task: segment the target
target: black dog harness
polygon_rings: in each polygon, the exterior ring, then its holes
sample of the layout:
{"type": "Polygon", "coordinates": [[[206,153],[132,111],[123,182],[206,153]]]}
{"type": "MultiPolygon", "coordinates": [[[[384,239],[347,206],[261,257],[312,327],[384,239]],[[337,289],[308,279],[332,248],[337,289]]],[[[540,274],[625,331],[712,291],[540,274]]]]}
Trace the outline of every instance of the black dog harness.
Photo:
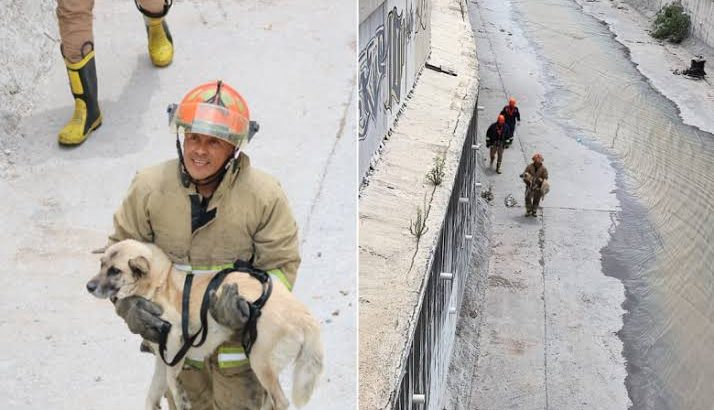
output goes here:
{"type": "Polygon", "coordinates": [[[222,283],[228,274],[235,272],[245,272],[262,283],[262,295],[252,303],[248,301],[249,311],[249,317],[241,337],[241,341],[246,356],[248,356],[258,336],[257,329],[257,321],[261,314],[261,310],[269,298],[272,292],[272,279],[267,272],[255,268],[248,262],[237,260],[232,267],[224,269],[215,274],[209,283],[203,297],[200,312],[201,328],[194,334],[190,336],[188,327],[189,317],[189,304],[191,287],[194,274],[187,274],[184,282],[182,304],[182,334],[184,343],[171,361],[166,359],[167,340],[171,329],[171,324],[165,320],[160,330],[159,351],[162,359],[168,366],[174,366],[183,359],[191,347],[199,347],[205,342],[208,330],[207,318],[209,307],[209,296],[211,291],[217,289],[222,283]]]}

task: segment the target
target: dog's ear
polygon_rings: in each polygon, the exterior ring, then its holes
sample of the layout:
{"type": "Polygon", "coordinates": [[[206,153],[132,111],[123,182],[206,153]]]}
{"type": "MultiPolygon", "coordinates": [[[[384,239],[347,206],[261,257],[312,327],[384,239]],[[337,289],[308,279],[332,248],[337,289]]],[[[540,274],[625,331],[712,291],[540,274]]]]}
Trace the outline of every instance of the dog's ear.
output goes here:
{"type": "Polygon", "coordinates": [[[132,271],[132,274],[136,280],[149,273],[149,262],[146,258],[142,256],[138,256],[129,260],[128,264],[132,271]]]}

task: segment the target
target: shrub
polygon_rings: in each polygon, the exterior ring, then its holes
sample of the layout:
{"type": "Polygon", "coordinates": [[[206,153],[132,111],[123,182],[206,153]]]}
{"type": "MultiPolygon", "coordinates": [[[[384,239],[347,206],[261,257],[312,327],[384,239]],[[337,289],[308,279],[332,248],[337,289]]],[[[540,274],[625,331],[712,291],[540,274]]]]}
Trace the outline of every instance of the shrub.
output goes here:
{"type": "Polygon", "coordinates": [[[435,156],[434,160],[434,164],[430,171],[426,175],[426,179],[435,186],[441,185],[445,173],[444,169],[445,165],[445,153],[435,156]]]}
{"type": "Polygon", "coordinates": [[[690,17],[685,13],[682,4],[677,2],[664,6],[657,14],[653,26],[652,36],[658,39],[665,39],[675,43],[679,43],[687,37],[691,21],[690,17]]]}
{"type": "Polygon", "coordinates": [[[428,227],[426,227],[426,223],[430,210],[430,206],[427,202],[426,192],[425,194],[423,202],[423,207],[417,207],[416,212],[416,218],[410,220],[410,233],[417,238],[417,242],[428,230],[428,227]]]}

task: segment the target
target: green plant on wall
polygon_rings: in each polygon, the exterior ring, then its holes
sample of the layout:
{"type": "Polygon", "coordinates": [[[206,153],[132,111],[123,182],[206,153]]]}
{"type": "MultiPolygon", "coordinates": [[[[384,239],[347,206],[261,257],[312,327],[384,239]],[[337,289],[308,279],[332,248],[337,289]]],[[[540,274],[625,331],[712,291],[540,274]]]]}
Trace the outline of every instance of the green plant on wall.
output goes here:
{"type": "Polygon", "coordinates": [[[416,212],[416,217],[410,220],[410,233],[414,236],[419,240],[423,234],[428,231],[428,227],[426,227],[426,222],[430,209],[430,205],[427,204],[426,195],[425,193],[423,204],[423,207],[417,207],[416,212]]]}
{"type": "Polygon", "coordinates": [[[676,2],[665,6],[657,13],[653,26],[652,36],[658,39],[665,39],[675,43],[679,43],[687,37],[691,21],[690,17],[685,12],[681,3],[676,2]]]}
{"type": "Polygon", "coordinates": [[[445,153],[437,154],[434,158],[434,164],[430,171],[426,175],[426,179],[431,183],[436,186],[440,185],[442,183],[445,173],[444,169],[445,165],[445,158],[446,154],[445,153]]]}

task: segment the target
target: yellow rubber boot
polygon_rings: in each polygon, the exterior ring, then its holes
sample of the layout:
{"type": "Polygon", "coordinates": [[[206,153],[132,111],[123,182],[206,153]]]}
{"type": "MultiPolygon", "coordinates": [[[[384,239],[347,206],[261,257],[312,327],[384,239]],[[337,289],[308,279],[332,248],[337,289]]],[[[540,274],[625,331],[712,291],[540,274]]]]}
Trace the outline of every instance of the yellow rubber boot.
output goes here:
{"type": "Polygon", "coordinates": [[[69,78],[70,87],[75,100],[75,107],[73,115],[71,119],[60,131],[58,135],[58,142],[63,145],[78,145],[84,142],[90,133],[101,125],[102,119],[98,104],[98,91],[96,73],[96,69],[94,57],[95,53],[92,51],[77,63],[72,63],[66,60],[65,61],[69,78]]]}
{"type": "Polygon", "coordinates": [[[171,35],[167,24],[163,18],[151,18],[145,17],[148,40],[148,49],[151,60],[154,65],[158,67],[168,66],[172,62],[173,56],[173,44],[171,35]]]}

